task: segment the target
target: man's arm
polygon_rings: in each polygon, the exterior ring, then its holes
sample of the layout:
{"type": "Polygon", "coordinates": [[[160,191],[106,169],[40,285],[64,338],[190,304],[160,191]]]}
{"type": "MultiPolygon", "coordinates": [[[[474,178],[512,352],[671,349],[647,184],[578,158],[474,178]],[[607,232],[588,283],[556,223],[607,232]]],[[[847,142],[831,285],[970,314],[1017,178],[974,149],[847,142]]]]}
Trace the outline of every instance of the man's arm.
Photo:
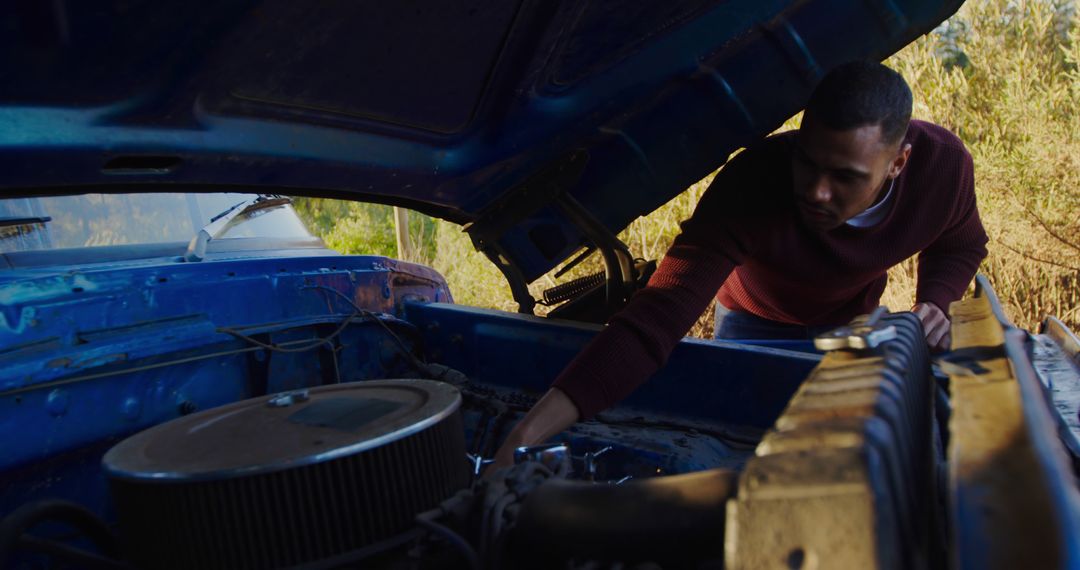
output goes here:
{"type": "Polygon", "coordinates": [[[515,447],[537,444],[562,431],[580,419],[587,419],[623,399],[654,374],[708,305],[731,272],[749,254],[748,233],[755,224],[747,205],[756,195],[746,190],[762,183],[762,178],[776,172],[775,161],[782,141],[765,141],[764,152],[748,150],[738,154],[723,168],[703,195],[691,218],[682,224],[682,232],[675,240],[646,287],[634,294],[630,301],[582,351],[555,380],[551,389],[510,433],[496,455],[496,466],[510,465],[515,447]]]}
{"type": "Polygon", "coordinates": [[[627,306],[612,318],[608,326],[556,379],[553,386],[563,391],[574,403],[583,418],[589,418],[626,397],[665,363],[670,353],[702,313],[736,264],[724,254],[694,245],[677,241],[665,256],[660,266],[645,288],[635,294],[627,306]]]}
{"type": "Polygon", "coordinates": [[[577,421],[591,417],[626,397],[651,376],[665,363],[669,354],[699,317],[736,264],[731,258],[717,251],[695,245],[684,233],[678,238],[645,288],[637,292],[626,307],[613,317],[607,328],[595,337],[559,376],[549,391],[510,433],[495,457],[497,466],[510,465],[515,447],[537,444],[564,430],[577,421]]]}
{"type": "Polygon", "coordinates": [[[968,153],[964,151],[958,181],[958,192],[949,224],[939,237],[919,255],[916,303],[913,310],[922,320],[928,343],[932,349],[947,350],[950,344],[949,321],[946,315],[950,303],[961,298],[987,253],[986,244],[988,239],[979,217],[974,188],[974,172],[973,161],[968,153]]]}

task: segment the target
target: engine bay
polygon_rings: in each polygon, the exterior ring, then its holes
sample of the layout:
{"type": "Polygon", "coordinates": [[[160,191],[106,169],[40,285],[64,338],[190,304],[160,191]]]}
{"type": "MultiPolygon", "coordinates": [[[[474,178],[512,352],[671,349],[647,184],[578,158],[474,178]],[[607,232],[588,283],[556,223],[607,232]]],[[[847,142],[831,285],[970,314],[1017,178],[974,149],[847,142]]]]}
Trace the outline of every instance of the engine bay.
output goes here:
{"type": "MultiPolygon", "coordinates": [[[[233,528],[264,528],[272,516],[224,517],[225,497],[243,497],[252,490],[241,485],[208,499],[187,495],[151,508],[161,489],[122,500],[103,457],[125,439],[251,401],[267,402],[282,396],[377,382],[382,378],[423,379],[453,388],[459,395],[460,455],[441,470],[460,470],[464,474],[440,502],[394,511],[410,523],[362,547],[342,540],[337,549],[314,549],[315,557],[284,557],[270,564],[252,551],[220,559],[229,567],[315,567],[455,568],[473,564],[458,542],[421,525],[440,525],[462,537],[482,568],[497,567],[510,554],[535,551],[509,538],[521,505],[540,483],[561,481],[632,490],[645,482],[711,470],[734,473],[746,462],[767,427],[820,356],[770,348],[689,341],[680,346],[663,374],[629,401],[554,438],[558,451],[537,450],[505,473],[486,472],[486,461],[559,370],[599,329],[595,326],[430,302],[431,283],[418,276],[388,271],[383,259],[370,262],[371,271],[330,267],[312,277],[287,265],[330,264],[317,260],[264,262],[283,266],[275,273],[273,295],[286,312],[273,322],[259,322],[260,307],[237,301],[266,281],[239,278],[222,283],[213,275],[222,302],[207,313],[206,299],[191,294],[202,266],[181,267],[195,276],[150,274],[144,278],[155,286],[153,299],[130,289],[75,294],[82,309],[129,311],[150,300],[188,315],[82,332],[45,354],[28,345],[9,351],[32,381],[6,382],[2,397],[7,435],[27,429],[44,437],[4,438],[9,453],[0,472],[0,510],[6,538],[0,544],[1,565],[31,569],[52,564],[105,568],[214,566],[175,555],[149,556],[217,520],[230,520],[233,528]],[[123,505],[149,509],[134,524],[123,505]],[[381,285],[390,295],[363,296],[381,285]],[[702,370],[728,370],[723,376],[703,374],[702,370]],[[215,326],[222,321],[254,324],[215,326]],[[169,521],[160,528],[144,521],[169,521]],[[769,385],[753,384],[767,374],[769,385]]],[[[34,304],[38,320],[61,327],[66,299],[34,304]]],[[[586,568],[593,560],[621,564],[621,556],[609,549],[585,557],[565,551],[559,560],[586,568]]],[[[203,456],[196,450],[166,445],[152,455],[190,465],[203,456]]],[[[385,506],[352,515],[363,520],[383,520],[391,510],[385,506]]],[[[396,459],[383,467],[403,478],[411,470],[396,459]]],[[[258,444],[232,446],[236,450],[273,446],[276,439],[263,437],[258,444]]],[[[281,544],[283,530],[263,544],[281,544]]]]}
{"type": "MultiPolygon", "coordinates": [[[[137,476],[110,463],[108,450],[122,447],[121,437],[106,437],[23,470],[7,471],[2,500],[16,505],[2,521],[7,536],[0,554],[14,568],[36,568],[46,563],[101,568],[262,568],[266,567],[483,568],[622,565],[627,546],[612,535],[626,535],[628,520],[648,518],[623,516],[593,524],[608,528],[608,536],[578,543],[601,545],[597,551],[569,551],[512,537],[518,514],[533,490],[556,481],[593,488],[620,488],[640,496],[650,480],[666,480],[670,486],[683,474],[719,473],[720,494],[713,498],[712,526],[700,526],[700,532],[723,530],[722,504],[765,429],[760,423],[720,421],[709,412],[687,413],[681,396],[648,397],[646,406],[621,406],[576,425],[542,449],[525,449],[512,469],[496,471],[486,466],[498,445],[544,390],[547,375],[593,335],[595,327],[433,303],[407,303],[405,318],[366,312],[366,326],[296,325],[267,332],[265,327],[229,327],[224,334],[257,351],[241,353],[241,367],[226,357],[207,375],[203,364],[185,355],[152,367],[136,384],[149,389],[137,407],[147,416],[153,397],[162,396],[162,409],[175,419],[134,432],[133,440],[177,423],[213,425],[246,401],[261,409],[303,405],[317,391],[377,384],[387,377],[447,386],[461,401],[454,411],[461,450],[434,470],[438,473],[458,473],[435,501],[360,507],[338,514],[361,526],[395,515],[400,523],[371,541],[319,541],[291,549],[281,546],[321,519],[320,512],[265,511],[314,490],[357,486],[293,481],[284,487],[244,486],[243,480],[207,466],[200,478],[228,478],[231,486],[201,494],[177,489],[176,473],[197,470],[215,452],[235,470],[243,457],[251,473],[254,449],[285,453],[290,438],[259,431],[248,433],[249,442],[224,443],[217,435],[197,445],[175,441],[134,452],[138,465],[166,462],[137,476]],[[230,504],[243,498],[262,498],[247,511],[227,512],[230,504]],[[122,480],[138,480],[139,489],[125,491],[122,480]],[[265,546],[239,547],[240,542],[240,536],[265,546]],[[288,530],[288,520],[304,522],[298,529],[288,530]],[[336,330],[333,350],[322,349],[336,330]],[[555,560],[539,556],[557,552],[555,560]]],[[[729,366],[782,370],[791,383],[820,356],[732,345],[720,355],[729,366]]],[[[52,384],[52,391],[30,390],[8,395],[18,406],[56,407],[58,398],[67,397],[69,409],[53,417],[55,422],[79,417],[77,390],[91,388],[85,381],[52,384]]],[[[356,436],[350,423],[373,410],[324,409],[322,422],[349,438],[356,436]]],[[[678,563],[719,558],[724,540],[715,536],[687,558],[685,534],[679,536],[678,563]]],[[[110,396],[105,390],[123,388],[124,369],[98,383],[96,399],[118,398],[130,418],[135,396],[110,396]]],[[[417,469],[398,457],[377,468],[393,476],[368,487],[387,488],[417,469]]],[[[634,505],[618,491],[610,497],[573,499],[569,502],[600,501],[595,513],[619,513],[618,504],[634,505]]],[[[677,389],[680,372],[698,369],[698,357],[677,356],[666,390],[677,389]]],[[[537,537],[575,528],[560,515],[529,532],[537,537]]],[[[703,343],[689,349],[708,359],[718,353],[703,343]]],[[[647,549],[633,558],[646,562],[654,552],[647,549]]],[[[262,425],[257,421],[238,422],[240,426],[262,425]]],[[[545,505],[568,500],[548,498],[545,505]]],[[[780,410],[782,400],[767,405],[780,410]]],[[[655,538],[664,528],[648,531],[655,538]]]]}
{"type": "MultiPolygon", "coordinates": [[[[26,504],[4,520],[5,530],[23,535],[23,548],[9,542],[3,552],[7,564],[30,568],[42,549],[27,548],[25,530],[45,522],[44,528],[67,526],[87,548],[61,547],[57,538],[38,538],[38,544],[55,547],[47,554],[63,564],[107,568],[474,568],[636,568],[623,560],[656,565],[656,560],[699,568],[722,558],[723,504],[734,490],[734,477],[751,455],[763,431],[616,411],[579,424],[543,446],[519,449],[514,467],[497,470],[486,468],[496,446],[535,401],[534,394],[476,384],[458,371],[436,364],[423,364],[431,380],[373,380],[279,393],[187,415],[137,434],[113,447],[103,458],[118,522],[109,523],[74,503],[50,500],[26,504]],[[373,443],[371,454],[388,446],[387,437],[356,433],[363,426],[380,429],[397,420],[395,404],[383,398],[318,398],[322,394],[348,390],[365,392],[390,386],[424,390],[424,404],[436,393],[453,402],[449,431],[414,458],[398,450],[374,466],[332,469],[309,477],[287,473],[295,465],[332,462],[335,452],[363,455],[357,448],[373,443]],[[644,511],[632,504],[648,494],[650,480],[697,489],[715,487],[711,504],[664,499],[644,511]],[[537,500],[544,508],[527,520],[528,536],[513,532],[527,499],[540,487],[551,487],[537,500]],[[601,526],[593,527],[558,510],[557,506],[590,505],[601,526]],[[297,409],[280,430],[243,410],[260,412],[297,409]],[[440,480],[440,492],[422,499],[414,486],[421,471],[440,480]],[[619,540],[628,533],[648,535],[650,548],[630,548],[619,540]],[[381,502],[355,495],[361,490],[401,496],[381,502]],[[577,532],[576,547],[564,539],[553,545],[535,537],[558,537],[577,532]],[[656,526],[665,509],[681,524],[656,526]],[[340,437],[338,449],[324,449],[328,433],[340,437]],[[297,434],[306,430],[318,431],[311,443],[297,434]],[[637,522],[618,520],[629,506],[637,522]],[[280,482],[262,480],[279,471],[280,482]],[[373,473],[385,474],[385,479],[363,479],[373,473]],[[336,533],[349,539],[326,538],[336,533]]],[[[409,432],[426,421],[415,421],[396,430],[409,432]]]]}
{"type": "MultiPolygon", "coordinates": [[[[930,567],[946,559],[948,533],[973,532],[943,501],[981,501],[996,472],[981,474],[989,418],[955,413],[955,404],[987,387],[1016,389],[1014,384],[988,384],[981,375],[1023,370],[1024,345],[985,348],[989,332],[953,333],[969,345],[939,364],[953,383],[954,415],[942,403],[943,373],[933,371],[917,321],[908,313],[887,318],[897,337],[872,350],[838,350],[824,355],[799,347],[685,339],[662,370],[618,406],[559,434],[542,446],[520,449],[513,467],[488,468],[497,446],[600,327],[433,302],[430,282],[377,258],[331,259],[246,261],[266,267],[227,281],[198,264],[163,274],[151,267],[117,284],[107,271],[22,303],[18,318],[33,318],[44,339],[10,348],[0,393],[4,454],[0,461],[0,566],[16,568],[87,568],[258,567],[429,569],[454,568],[753,568],[776,565],[893,568],[930,567]],[[416,397],[415,402],[444,402],[441,412],[406,418],[408,397],[374,393],[349,401],[348,392],[380,389],[388,383],[423,385],[443,395],[416,397]],[[111,452],[168,428],[186,435],[134,450],[135,463],[117,463],[111,452]],[[110,327],[69,332],[73,306],[89,314],[134,315],[111,320],[110,327]],[[406,450],[394,446],[438,428],[440,435],[406,450]],[[243,300],[259,288],[277,312],[243,300]],[[238,421],[249,408],[279,422],[238,421]],[[138,320],[163,306],[182,316],[138,320]],[[213,281],[216,302],[192,293],[213,281]],[[132,279],[149,284],[142,290],[126,286],[132,279]],[[184,438],[202,433],[198,446],[184,438]]],[[[1024,448],[1002,439],[1000,455],[1025,464],[1027,476],[1049,482],[1032,459],[1050,431],[1031,423],[1024,448]]],[[[1041,387],[1019,374],[1026,391],[1068,387],[1063,348],[1055,348],[1041,387]]],[[[1003,331],[984,295],[980,328],[1003,331]]],[[[1014,403],[1013,424],[1028,422],[1014,403]]]]}

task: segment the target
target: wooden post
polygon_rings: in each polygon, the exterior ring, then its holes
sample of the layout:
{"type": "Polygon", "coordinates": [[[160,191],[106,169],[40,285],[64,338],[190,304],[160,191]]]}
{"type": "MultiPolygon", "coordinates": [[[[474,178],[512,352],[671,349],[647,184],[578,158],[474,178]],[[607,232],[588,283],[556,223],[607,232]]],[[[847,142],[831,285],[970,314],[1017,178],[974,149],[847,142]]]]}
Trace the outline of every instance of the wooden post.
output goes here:
{"type": "Polygon", "coordinates": [[[394,206],[393,206],[397,251],[397,258],[401,260],[408,261],[412,261],[412,249],[409,234],[408,210],[394,206]]]}

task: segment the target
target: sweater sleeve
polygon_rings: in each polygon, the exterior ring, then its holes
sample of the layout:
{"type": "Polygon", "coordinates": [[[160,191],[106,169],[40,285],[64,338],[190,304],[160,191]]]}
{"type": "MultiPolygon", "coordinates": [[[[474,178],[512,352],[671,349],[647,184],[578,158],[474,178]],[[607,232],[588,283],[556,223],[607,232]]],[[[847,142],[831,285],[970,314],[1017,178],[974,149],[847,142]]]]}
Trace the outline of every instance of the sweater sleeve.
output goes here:
{"type": "Polygon", "coordinates": [[[576,406],[582,419],[589,418],[625,398],[665,364],[670,353],[703,312],[729,275],[749,252],[748,227],[755,226],[745,198],[756,194],[749,191],[761,177],[761,164],[769,157],[748,150],[741,153],[726,165],[703,195],[692,217],[682,224],[682,232],[675,240],[646,287],[634,294],[628,304],[610,320],[607,327],[593,339],[556,379],[553,386],[562,390],[576,406]]]}
{"type": "Polygon", "coordinates": [[[676,242],[668,252],[646,287],[635,294],[625,308],[613,317],[608,325],[571,363],[552,384],[565,392],[577,408],[582,419],[587,419],[623,399],[644,382],[665,363],[670,353],[702,313],[736,264],[725,255],[688,243],[676,242]]]}
{"type": "Polygon", "coordinates": [[[938,238],[919,254],[916,302],[932,302],[944,311],[948,311],[949,305],[962,297],[980,264],[987,254],[986,244],[988,239],[979,217],[974,188],[974,169],[971,156],[964,150],[960,166],[959,187],[948,225],[938,238]]]}

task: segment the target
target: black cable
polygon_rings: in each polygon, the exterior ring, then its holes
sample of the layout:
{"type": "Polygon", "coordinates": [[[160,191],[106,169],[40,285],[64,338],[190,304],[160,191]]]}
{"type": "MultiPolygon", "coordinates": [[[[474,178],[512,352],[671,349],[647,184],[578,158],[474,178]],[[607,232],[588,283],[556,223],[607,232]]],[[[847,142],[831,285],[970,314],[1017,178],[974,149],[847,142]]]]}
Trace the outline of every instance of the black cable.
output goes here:
{"type": "Polygon", "coordinates": [[[488,559],[490,537],[491,519],[496,506],[501,501],[507,497],[513,498],[514,496],[508,485],[488,484],[485,489],[480,507],[482,511],[480,519],[481,519],[478,537],[480,554],[483,560],[488,559]]]}
{"type": "Polygon", "coordinates": [[[48,389],[75,383],[127,374],[171,366],[225,356],[237,355],[260,350],[259,346],[246,348],[209,353],[146,365],[109,371],[40,383],[0,392],[0,398],[27,392],[48,389]]]}
{"type": "Polygon", "coordinates": [[[413,360],[417,360],[417,358],[397,334],[373,312],[360,307],[340,291],[326,286],[302,286],[301,290],[308,289],[332,292],[344,300],[353,308],[354,312],[346,317],[337,328],[329,335],[310,340],[307,344],[297,347],[283,348],[279,345],[265,343],[232,327],[218,327],[218,331],[244,340],[262,348],[276,352],[293,353],[306,351],[328,343],[342,333],[349,324],[358,317],[366,320],[362,322],[370,322],[378,325],[389,335],[393,338],[401,352],[413,360]]]}
{"type": "Polygon", "coordinates": [[[468,565],[471,570],[481,570],[481,568],[478,555],[471,545],[460,535],[451,529],[430,519],[430,512],[416,516],[417,524],[448,541],[458,550],[465,559],[468,565]]]}
{"type": "Polygon", "coordinates": [[[477,425],[478,428],[474,435],[472,443],[471,454],[475,456],[479,455],[482,457],[483,442],[485,441],[490,425],[490,421],[492,417],[486,409],[481,412],[481,417],[477,425]]]}
{"type": "Polygon", "coordinates": [[[120,550],[116,539],[106,524],[89,510],[77,504],[61,500],[50,499],[24,504],[0,521],[0,567],[5,567],[13,553],[19,548],[25,532],[42,522],[53,521],[65,524],[78,530],[95,544],[104,555],[110,558],[119,558],[120,550]]]}
{"type": "Polygon", "coordinates": [[[511,492],[498,500],[490,510],[490,514],[485,533],[482,537],[485,554],[485,559],[491,560],[494,546],[498,542],[498,538],[502,535],[504,520],[504,513],[507,507],[515,501],[521,500],[517,493],[511,492]]]}
{"type": "Polygon", "coordinates": [[[130,570],[131,568],[128,564],[71,546],[55,540],[44,539],[24,534],[19,541],[19,548],[30,551],[41,553],[66,562],[78,568],[97,570],[130,570]]]}
{"type": "Polygon", "coordinates": [[[353,323],[354,319],[363,318],[362,322],[370,322],[378,325],[394,340],[397,348],[407,359],[412,367],[423,374],[438,379],[447,374],[449,369],[444,370],[438,375],[434,374],[430,366],[410,349],[397,333],[392,330],[376,313],[360,307],[350,298],[336,289],[324,286],[312,285],[299,288],[325,291],[333,293],[345,301],[354,309],[353,313],[344,318],[340,325],[329,335],[311,340],[300,346],[285,348],[280,345],[265,343],[232,327],[219,327],[217,331],[230,335],[259,347],[273,352],[288,353],[296,353],[311,350],[325,344],[330,344],[333,339],[342,334],[349,324],[353,323]]]}
{"type": "Polygon", "coordinates": [[[361,567],[360,565],[352,566],[371,557],[403,546],[424,535],[424,529],[414,528],[384,540],[368,545],[356,550],[317,561],[308,561],[293,567],[292,570],[319,570],[346,567],[361,567]]]}
{"type": "Polygon", "coordinates": [[[325,337],[321,337],[313,339],[306,344],[296,347],[284,348],[279,345],[275,345],[262,342],[231,327],[218,327],[217,331],[222,333],[227,334],[273,352],[286,353],[296,353],[308,351],[326,344],[330,344],[333,339],[340,335],[353,320],[360,315],[357,313],[353,313],[345,318],[333,332],[325,337]]]}
{"type": "Polygon", "coordinates": [[[502,560],[507,547],[507,543],[511,533],[505,532],[496,536],[495,541],[487,560],[489,570],[499,570],[504,567],[502,560]]]}
{"type": "Polygon", "coordinates": [[[491,422],[491,427],[488,434],[486,434],[487,439],[481,452],[483,457],[493,457],[496,450],[496,445],[502,441],[502,434],[506,425],[511,418],[511,410],[505,409],[497,414],[491,422]]]}
{"type": "Polygon", "coordinates": [[[358,306],[354,301],[344,294],[336,289],[329,287],[317,285],[304,286],[300,289],[311,289],[327,291],[333,293],[345,301],[359,314],[369,318],[382,327],[395,341],[401,351],[415,361],[422,362],[408,348],[397,334],[373,312],[358,306]]]}
{"type": "Polygon", "coordinates": [[[466,388],[461,391],[467,403],[481,409],[481,418],[477,425],[479,426],[477,431],[474,435],[472,450],[473,455],[486,456],[490,455],[493,444],[488,441],[494,424],[496,430],[500,430],[505,417],[510,411],[505,403],[497,399],[477,395],[471,390],[466,388]]]}
{"type": "MultiPolygon", "coordinates": [[[[0,392],[0,397],[12,396],[27,392],[47,389],[85,381],[127,374],[219,357],[245,353],[261,349],[279,352],[301,352],[314,349],[330,341],[341,332],[336,331],[330,335],[316,339],[285,342],[271,345],[260,341],[232,327],[218,327],[218,331],[253,344],[251,348],[216,352],[146,365],[91,374],[14,388],[0,392]]],[[[343,329],[358,316],[368,317],[360,323],[371,322],[380,326],[394,338],[398,347],[407,358],[415,369],[433,379],[455,384],[459,383],[447,377],[457,371],[447,368],[437,374],[433,372],[432,367],[416,357],[404,344],[400,337],[390,329],[388,325],[373,312],[360,309],[354,303],[341,293],[333,289],[319,286],[309,286],[305,288],[327,289],[346,299],[358,311],[348,316],[338,328],[343,329]]]]}

